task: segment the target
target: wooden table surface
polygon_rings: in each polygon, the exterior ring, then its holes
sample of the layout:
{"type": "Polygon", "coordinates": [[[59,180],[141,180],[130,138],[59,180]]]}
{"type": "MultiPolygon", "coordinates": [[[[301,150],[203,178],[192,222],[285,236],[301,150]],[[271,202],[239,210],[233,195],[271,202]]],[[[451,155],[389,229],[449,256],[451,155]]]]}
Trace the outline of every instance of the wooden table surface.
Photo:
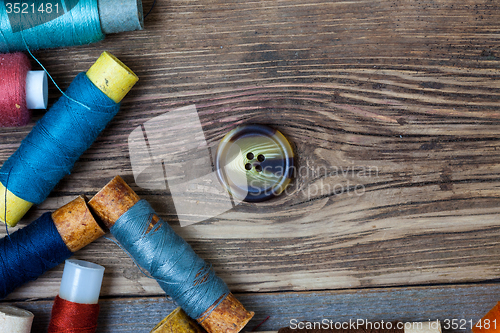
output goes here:
{"type": "MultiPolygon", "coordinates": [[[[500,3],[492,0],[354,1],[254,0],[158,0],[142,31],[110,35],[101,43],[34,53],[64,90],[78,73],[87,70],[103,50],[110,51],[137,73],[141,80],[124,100],[120,112],[44,203],[32,209],[18,226],[23,227],[47,211],[52,211],[82,194],[91,197],[114,176],[120,174],[140,196],[151,201],[161,216],[209,262],[247,308],[256,312],[248,331],[270,316],[257,331],[275,331],[293,320],[402,320],[406,321],[459,320],[468,324],[452,332],[464,332],[500,300],[500,224],[500,3]],[[133,130],[150,119],[195,104],[208,145],[214,146],[229,130],[241,124],[262,123],[278,129],[294,144],[299,172],[285,195],[264,203],[245,203],[206,221],[182,228],[172,208],[169,192],[142,188],[134,182],[127,140],[133,130]]],[[[110,240],[101,238],[74,256],[106,266],[98,332],[146,332],[176,307],[154,281],[142,275],[128,256],[110,240]]],[[[44,332],[49,321],[51,304],[58,290],[63,264],[9,295],[2,303],[12,303],[36,313],[33,332],[44,332]]],[[[0,162],[7,160],[43,113],[38,111],[28,127],[0,129],[0,162]]],[[[51,85],[51,105],[61,94],[51,85]]],[[[183,142],[168,143],[183,151],[183,142]]],[[[180,163],[192,163],[189,153],[180,163]]],[[[148,11],[153,1],[145,0],[144,7],[148,11]]]]}

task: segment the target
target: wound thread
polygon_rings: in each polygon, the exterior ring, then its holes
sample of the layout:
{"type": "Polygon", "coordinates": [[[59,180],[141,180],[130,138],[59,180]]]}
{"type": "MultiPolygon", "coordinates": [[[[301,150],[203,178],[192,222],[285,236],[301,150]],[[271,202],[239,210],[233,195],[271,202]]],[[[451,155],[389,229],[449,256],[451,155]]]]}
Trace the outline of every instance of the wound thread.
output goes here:
{"type": "Polygon", "coordinates": [[[26,79],[28,72],[31,68],[30,62],[26,55],[20,52],[11,54],[0,54],[0,127],[6,127],[23,126],[27,125],[30,119],[30,112],[27,107],[26,100],[26,79]]]}
{"type": "Polygon", "coordinates": [[[31,281],[36,280],[40,275],[61,263],[72,255],[72,252],[68,249],[57,230],[49,212],[44,214],[26,227],[18,230],[0,240],[0,299],[5,297],[14,290],[25,283],[31,281]]]}
{"type": "Polygon", "coordinates": [[[90,147],[100,133],[119,110],[120,104],[115,102],[108,97],[92,83],[84,73],[80,73],[71,84],[64,95],[58,100],[22,142],[20,147],[4,164],[0,170],[0,183],[5,184],[9,175],[8,190],[18,197],[31,203],[38,204],[44,201],[58,182],[69,173],[81,154],[90,147]]]}
{"type": "Polygon", "coordinates": [[[104,36],[101,30],[97,0],[67,0],[59,2],[57,7],[51,3],[51,12],[47,14],[46,7],[51,2],[36,0],[33,3],[34,7],[28,6],[24,13],[15,13],[13,8],[10,8],[9,3],[13,6],[14,1],[10,2],[4,1],[0,2],[0,52],[9,52],[26,50],[26,44],[32,50],[88,44],[102,40],[104,36]],[[40,6],[44,9],[43,13],[37,11],[40,6]]]}
{"type": "Polygon", "coordinates": [[[191,317],[197,319],[201,317],[208,310],[213,310],[221,303],[230,292],[224,281],[217,276],[209,264],[195,254],[191,246],[178,235],[173,230],[168,224],[158,217],[148,202],[144,200],[140,200],[117,220],[110,230],[115,237],[137,262],[142,267],[150,273],[152,277],[156,279],[161,287],[191,317]]]}
{"type": "Polygon", "coordinates": [[[51,315],[51,320],[48,329],[48,333],[95,333],[97,329],[97,322],[100,308],[98,304],[81,304],[68,301],[56,296],[54,302],[51,315]]]}
{"type": "Polygon", "coordinates": [[[90,44],[104,39],[104,34],[143,29],[143,13],[141,0],[121,0],[118,6],[114,0],[61,0],[57,1],[35,0],[18,3],[21,7],[15,7],[16,1],[0,1],[0,52],[8,52],[43,49],[68,46],[90,44]]]}

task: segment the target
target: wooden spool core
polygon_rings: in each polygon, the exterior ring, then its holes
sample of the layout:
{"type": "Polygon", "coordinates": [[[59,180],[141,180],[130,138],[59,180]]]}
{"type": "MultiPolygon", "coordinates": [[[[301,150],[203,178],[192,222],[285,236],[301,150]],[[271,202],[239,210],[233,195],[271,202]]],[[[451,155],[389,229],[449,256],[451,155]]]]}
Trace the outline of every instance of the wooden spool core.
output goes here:
{"type": "MultiPolygon", "coordinates": [[[[214,332],[221,333],[225,332],[232,333],[236,333],[242,330],[243,328],[250,320],[254,316],[254,312],[248,312],[240,302],[236,299],[232,293],[230,293],[209,315],[205,320],[203,314],[197,321],[209,332],[214,332]]],[[[204,312],[209,313],[210,309],[204,312]]]]}
{"type": "Polygon", "coordinates": [[[112,180],[91,199],[88,204],[94,212],[103,222],[109,230],[113,226],[120,216],[126,212],[140,200],[139,196],[130,188],[120,176],[117,176],[112,180]]]}
{"type": "Polygon", "coordinates": [[[69,203],[58,209],[52,213],[52,218],[55,225],[64,242],[68,248],[73,253],[84,247],[105,234],[105,232],[98,224],[92,215],[83,196],[80,196],[69,203]]]}
{"type": "MultiPolygon", "coordinates": [[[[100,191],[90,200],[88,204],[93,211],[105,224],[110,229],[121,215],[122,215],[140,200],[139,196],[132,190],[120,176],[116,176],[100,191]]],[[[253,316],[254,312],[248,312],[231,292],[214,310],[208,309],[198,320],[208,333],[235,333],[240,331],[248,322],[253,316]]],[[[156,221],[152,221],[152,228],[156,221]]]]}

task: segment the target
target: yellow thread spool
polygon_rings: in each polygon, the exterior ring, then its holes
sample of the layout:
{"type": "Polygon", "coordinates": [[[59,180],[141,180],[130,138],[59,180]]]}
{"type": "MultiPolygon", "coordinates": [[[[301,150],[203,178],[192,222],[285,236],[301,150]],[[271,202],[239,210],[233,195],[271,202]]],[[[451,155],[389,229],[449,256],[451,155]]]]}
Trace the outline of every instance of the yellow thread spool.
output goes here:
{"type": "MultiPolygon", "coordinates": [[[[129,68],[118,59],[110,53],[105,51],[101,55],[86,73],[87,77],[107,96],[117,103],[121,101],[139,79],[129,68]]],[[[13,228],[34,204],[16,196],[11,192],[0,182],[0,221],[13,228]]]]}
{"type": "Polygon", "coordinates": [[[0,221],[1,221],[11,227],[14,227],[19,221],[27,212],[31,208],[33,204],[18,197],[7,189],[0,181],[0,221]]]}
{"type": "Polygon", "coordinates": [[[180,306],[171,313],[153,328],[153,330],[149,333],[169,333],[173,332],[180,333],[206,333],[206,331],[201,327],[182,310],[180,306]]]}
{"type": "Polygon", "coordinates": [[[110,98],[117,103],[121,101],[134,85],[138,81],[138,77],[125,65],[113,55],[107,52],[103,52],[102,54],[86,73],[87,77],[105,94],[110,98]]]}

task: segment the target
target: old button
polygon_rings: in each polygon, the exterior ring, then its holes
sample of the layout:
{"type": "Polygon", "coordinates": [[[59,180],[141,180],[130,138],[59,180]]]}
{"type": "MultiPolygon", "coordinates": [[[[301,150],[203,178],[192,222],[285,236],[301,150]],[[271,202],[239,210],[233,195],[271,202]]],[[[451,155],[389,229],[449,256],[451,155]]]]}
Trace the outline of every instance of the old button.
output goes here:
{"type": "Polygon", "coordinates": [[[235,128],[226,135],[219,144],[216,156],[216,163],[217,175],[221,183],[235,199],[250,202],[258,202],[266,200],[281,194],[290,182],[292,177],[294,161],[293,151],[288,141],[279,131],[263,125],[246,125],[235,128]]]}

